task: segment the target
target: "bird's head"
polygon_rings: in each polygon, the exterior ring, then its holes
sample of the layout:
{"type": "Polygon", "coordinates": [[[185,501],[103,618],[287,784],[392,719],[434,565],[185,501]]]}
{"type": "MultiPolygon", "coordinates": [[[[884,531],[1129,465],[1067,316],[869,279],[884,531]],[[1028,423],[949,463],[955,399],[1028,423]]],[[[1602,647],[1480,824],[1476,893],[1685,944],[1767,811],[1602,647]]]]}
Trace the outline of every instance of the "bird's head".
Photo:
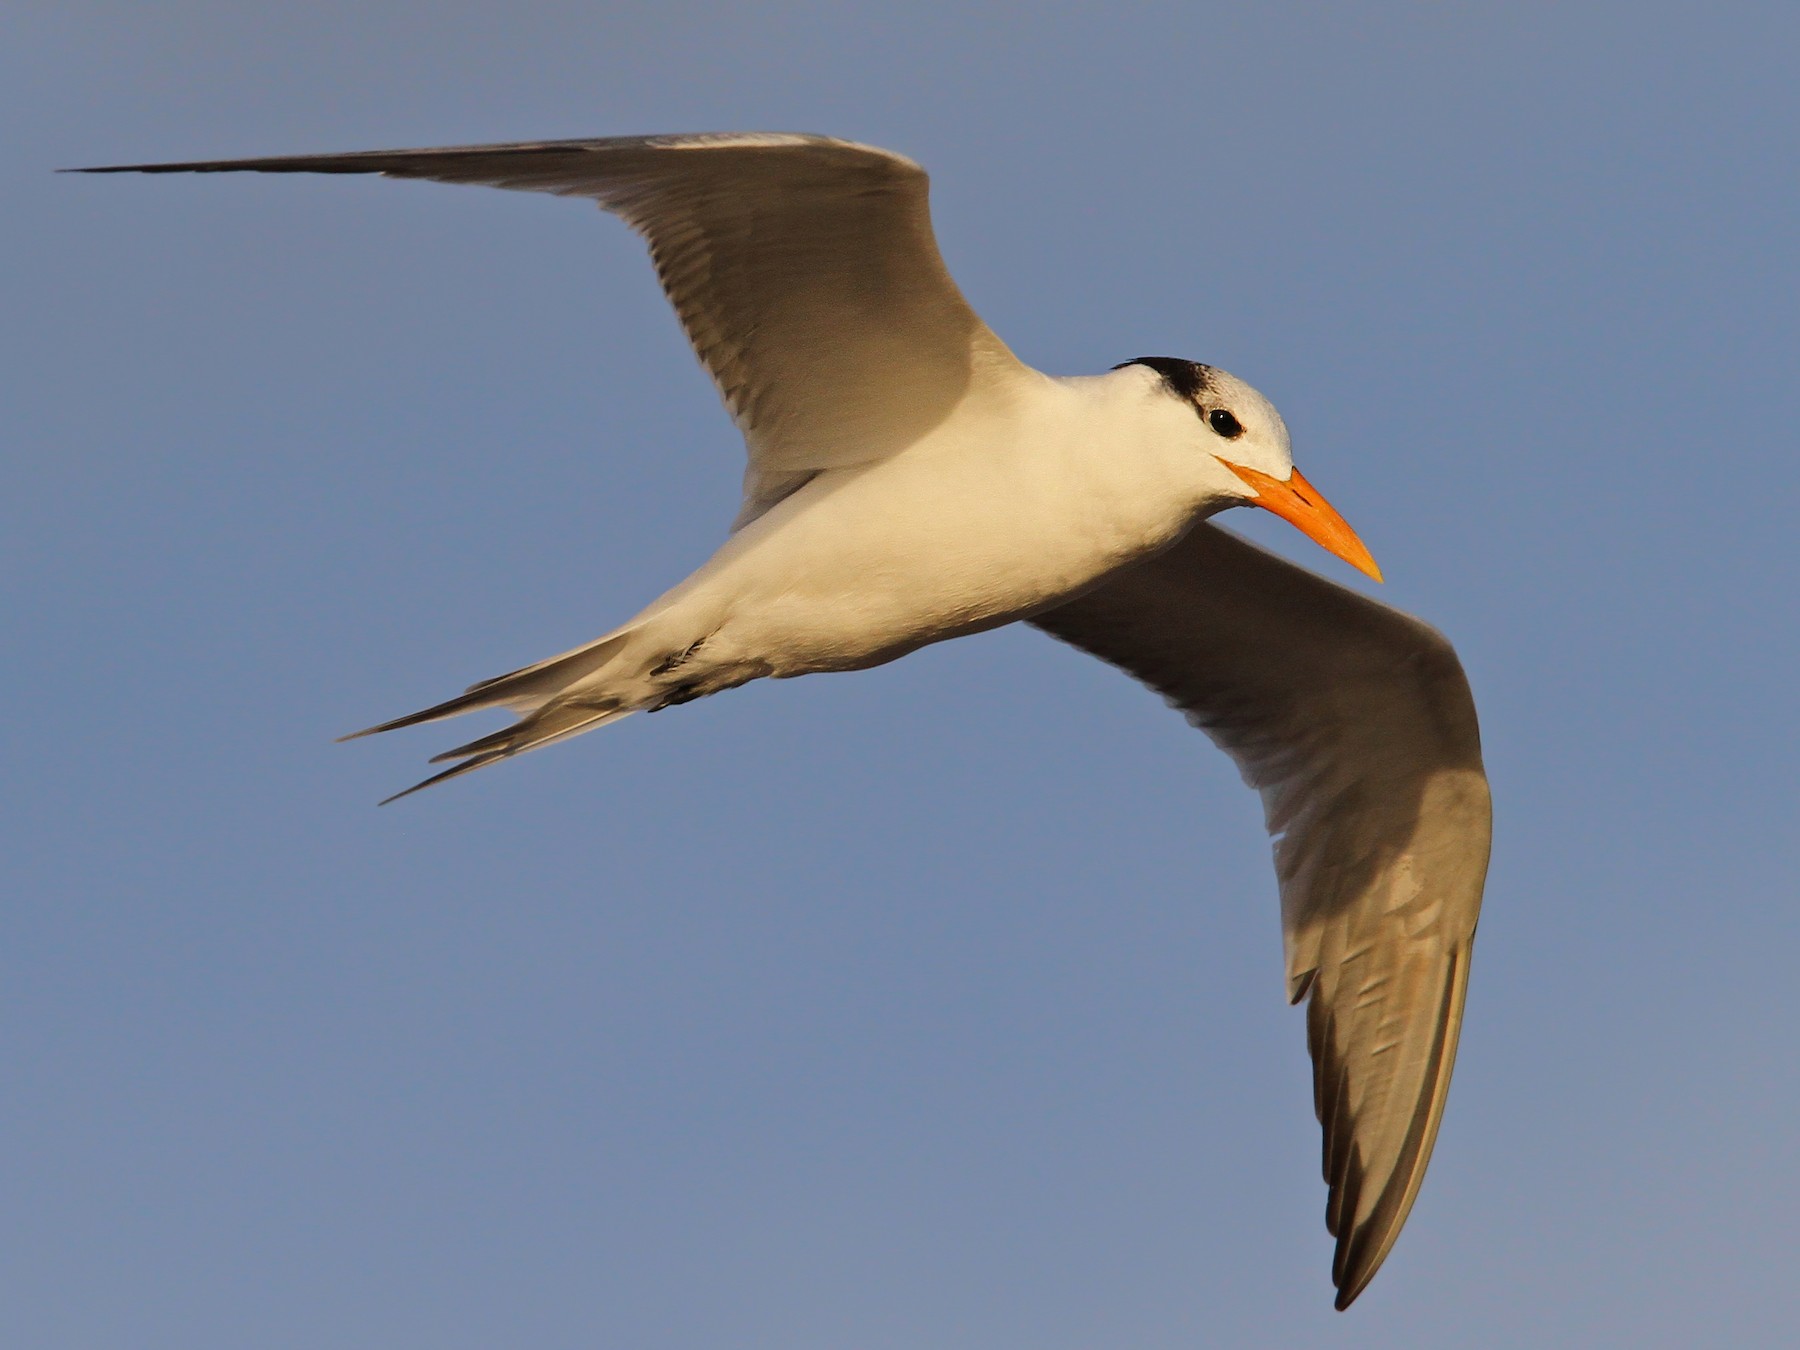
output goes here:
{"type": "Polygon", "coordinates": [[[1139,357],[1114,369],[1142,365],[1160,377],[1159,393],[1191,409],[1203,451],[1230,472],[1222,480],[1223,493],[1232,505],[1250,505],[1267,509],[1292,524],[1320,546],[1380,582],[1382,575],[1366,547],[1340,515],[1293,465],[1289,435],[1280,414],[1258,391],[1225,371],[1198,363],[1170,357],[1139,357]]]}

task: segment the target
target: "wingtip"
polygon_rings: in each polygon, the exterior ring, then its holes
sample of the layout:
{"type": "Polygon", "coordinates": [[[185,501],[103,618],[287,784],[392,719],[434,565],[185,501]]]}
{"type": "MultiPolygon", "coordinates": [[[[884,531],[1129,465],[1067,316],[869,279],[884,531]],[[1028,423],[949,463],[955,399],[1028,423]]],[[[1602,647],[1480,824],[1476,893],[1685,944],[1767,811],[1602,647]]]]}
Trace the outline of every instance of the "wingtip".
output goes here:
{"type": "Polygon", "coordinates": [[[1370,1259],[1372,1249],[1364,1234],[1359,1233],[1350,1237],[1344,1245],[1346,1249],[1344,1265],[1336,1281],[1337,1292],[1334,1301],[1334,1308],[1340,1312],[1346,1310],[1366,1290],[1385,1259],[1385,1249],[1370,1259]]]}
{"type": "Polygon", "coordinates": [[[1367,1252],[1362,1252],[1356,1260],[1358,1265],[1362,1267],[1347,1271],[1345,1277],[1339,1285],[1333,1307],[1340,1312],[1349,1308],[1369,1286],[1385,1260],[1386,1251],[1371,1262],[1366,1261],[1367,1252]]]}

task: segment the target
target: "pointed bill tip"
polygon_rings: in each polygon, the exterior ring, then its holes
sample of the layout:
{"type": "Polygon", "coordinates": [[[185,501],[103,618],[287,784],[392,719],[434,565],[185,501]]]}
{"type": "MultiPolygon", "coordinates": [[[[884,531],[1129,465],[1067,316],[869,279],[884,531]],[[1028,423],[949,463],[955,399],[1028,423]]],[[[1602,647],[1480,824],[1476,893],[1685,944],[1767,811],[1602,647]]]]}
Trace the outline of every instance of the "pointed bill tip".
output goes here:
{"type": "Polygon", "coordinates": [[[1380,569],[1365,545],[1342,517],[1296,468],[1285,482],[1246,466],[1234,464],[1220,457],[1221,462],[1257,493],[1249,503],[1267,510],[1287,521],[1326,550],[1379,583],[1384,580],[1380,569]]]}
{"type": "Polygon", "coordinates": [[[1345,553],[1337,554],[1345,561],[1369,577],[1378,584],[1385,584],[1385,578],[1379,566],[1366,549],[1360,547],[1360,540],[1357,540],[1361,557],[1351,556],[1345,553]]]}

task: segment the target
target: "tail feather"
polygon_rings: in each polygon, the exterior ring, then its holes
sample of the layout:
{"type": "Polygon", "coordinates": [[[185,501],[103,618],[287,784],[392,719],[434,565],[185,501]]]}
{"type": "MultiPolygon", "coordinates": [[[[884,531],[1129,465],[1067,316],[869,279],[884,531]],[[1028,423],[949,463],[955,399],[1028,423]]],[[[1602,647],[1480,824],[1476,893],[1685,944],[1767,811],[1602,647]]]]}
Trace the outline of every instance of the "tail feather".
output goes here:
{"type": "Polygon", "coordinates": [[[522,718],[511,726],[435,756],[429,762],[436,764],[455,759],[462,761],[384,800],[383,805],[476,769],[574,736],[628,715],[635,710],[613,704],[566,703],[549,705],[522,718]]]}
{"type": "Polygon", "coordinates": [[[486,756],[474,758],[431,776],[405,789],[382,800],[379,805],[384,806],[437,784],[477,769],[505,757],[497,752],[486,756]]]}
{"type": "Polygon", "coordinates": [[[628,715],[635,707],[619,699],[576,688],[615,657],[629,638],[629,630],[612,633],[583,647],[479,683],[455,698],[339,738],[346,740],[435,721],[469,712],[505,706],[520,715],[518,722],[431,758],[433,764],[453,760],[462,761],[384,800],[383,805],[478,768],[572,736],[628,715]]]}
{"type": "Polygon", "coordinates": [[[518,754],[577,734],[609,720],[614,720],[628,712],[615,703],[571,703],[553,704],[516,722],[508,727],[432,757],[430,764],[497,753],[504,756],[518,754]]]}
{"type": "Polygon", "coordinates": [[[338,743],[434,721],[493,706],[495,701],[472,691],[417,712],[359,730],[336,738],[338,743]]]}
{"type": "Polygon", "coordinates": [[[339,743],[493,707],[508,706],[519,712],[547,704],[556,694],[601,668],[616,655],[629,637],[629,629],[607,635],[577,649],[471,685],[463,694],[422,710],[338,737],[339,743]]]}

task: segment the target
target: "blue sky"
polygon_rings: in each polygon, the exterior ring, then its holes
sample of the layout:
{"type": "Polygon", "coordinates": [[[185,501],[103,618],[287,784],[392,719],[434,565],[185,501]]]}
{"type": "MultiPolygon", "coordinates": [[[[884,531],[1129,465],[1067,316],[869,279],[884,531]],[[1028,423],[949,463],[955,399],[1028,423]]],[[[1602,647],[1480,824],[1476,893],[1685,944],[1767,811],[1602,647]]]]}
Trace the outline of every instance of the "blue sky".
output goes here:
{"type": "MultiPolygon", "coordinates": [[[[1795,992],[1796,343],[1800,13],[1774,4],[948,6],[17,2],[0,18],[0,265],[5,623],[4,1234],[0,1338],[16,1346],[755,1346],[1778,1345],[1798,1316],[1795,992]],[[1463,652],[1482,714],[1498,831],[1460,1061],[1437,1155],[1407,1232],[1364,1299],[1335,1315],[1301,1016],[1283,1005],[1274,887],[1257,804],[1207,742],[1120,676],[1022,629],[943,645],[876,672],[760,686],[615,728],[380,811],[373,802],[415,778],[442,729],[335,747],[331,737],[590,637],[707,556],[733,513],[740,449],[626,230],[577,203],[375,181],[55,179],[61,165],[714,128],[810,129],[895,147],[928,165],[943,252],[976,307],[1028,362],[1072,374],[1164,351],[1224,365],[1276,400],[1305,469],[1371,544],[1393,601],[1439,624],[1463,652]]],[[[1231,521],[1312,567],[1363,584],[1278,521],[1231,521]]]]}

